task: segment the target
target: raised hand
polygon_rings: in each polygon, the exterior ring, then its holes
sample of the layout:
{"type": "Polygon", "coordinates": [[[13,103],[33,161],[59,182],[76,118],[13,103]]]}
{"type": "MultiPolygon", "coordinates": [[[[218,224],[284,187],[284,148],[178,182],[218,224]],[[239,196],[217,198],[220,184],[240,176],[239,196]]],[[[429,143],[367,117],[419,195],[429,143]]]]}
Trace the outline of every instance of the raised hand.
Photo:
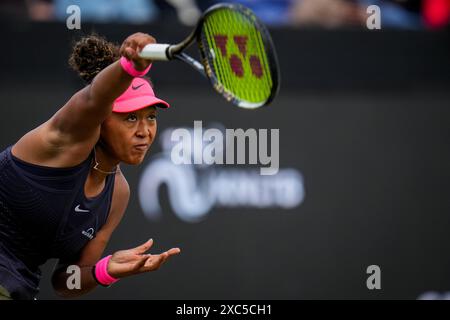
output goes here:
{"type": "Polygon", "coordinates": [[[147,68],[151,64],[151,60],[141,58],[138,54],[145,46],[149,44],[156,43],[156,40],[151,36],[147,34],[143,33],[136,33],[131,35],[125,40],[121,46],[120,50],[120,54],[125,57],[129,60],[133,61],[134,67],[138,70],[143,70],[147,68]]]}
{"type": "Polygon", "coordinates": [[[146,254],[153,244],[153,240],[151,238],[149,241],[133,249],[117,251],[117,252],[113,254],[109,262],[107,270],[110,275],[115,278],[121,278],[136,274],[157,270],[169,257],[180,253],[180,248],[171,248],[170,250],[157,254],[146,254]]]}

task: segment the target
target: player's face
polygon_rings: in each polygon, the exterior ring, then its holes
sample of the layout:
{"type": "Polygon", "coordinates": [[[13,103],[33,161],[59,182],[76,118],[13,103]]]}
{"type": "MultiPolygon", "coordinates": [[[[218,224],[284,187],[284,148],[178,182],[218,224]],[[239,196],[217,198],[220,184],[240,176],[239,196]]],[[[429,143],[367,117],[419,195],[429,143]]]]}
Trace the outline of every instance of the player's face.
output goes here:
{"type": "Polygon", "coordinates": [[[156,107],[152,106],[129,113],[113,113],[102,123],[101,134],[102,140],[106,143],[113,156],[122,162],[133,165],[140,164],[143,160],[155,137],[157,129],[156,114],[156,107]]]}

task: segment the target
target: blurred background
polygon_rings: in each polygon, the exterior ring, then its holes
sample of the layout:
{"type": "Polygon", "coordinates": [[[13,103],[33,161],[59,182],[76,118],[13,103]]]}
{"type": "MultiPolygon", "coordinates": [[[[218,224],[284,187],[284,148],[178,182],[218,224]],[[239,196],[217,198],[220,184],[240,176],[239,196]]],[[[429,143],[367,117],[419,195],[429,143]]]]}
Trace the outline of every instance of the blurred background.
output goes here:
{"type": "MultiPolygon", "coordinates": [[[[100,288],[82,298],[89,299],[441,299],[450,298],[450,104],[450,0],[248,0],[244,1],[269,28],[278,53],[282,78],[280,94],[269,107],[255,111],[237,109],[215,93],[206,80],[182,63],[154,63],[151,73],[157,95],[171,103],[172,109],[158,112],[158,136],[145,162],[137,167],[127,166],[123,168],[132,192],[127,212],[107,248],[107,253],[136,246],[151,237],[155,240],[153,253],[178,245],[183,252],[156,272],[125,279],[108,289],[100,288]],[[260,176],[258,165],[175,166],[169,158],[171,130],[182,127],[192,129],[195,120],[202,120],[204,128],[280,129],[280,172],[274,176],[260,176]],[[378,265],[381,270],[381,290],[369,290],[366,285],[369,265],[378,265]],[[371,30],[367,27],[369,5],[380,7],[381,29],[371,30]]],[[[96,32],[119,44],[133,32],[147,32],[163,43],[173,43],[185,38],[203,11],[218,1],[170,0],[26,0],[2,0],[0,4],[0,25],[2,32],[0,87],[0,148],[4,149],[30,130],[50,118],[84,83],[69,69],[67,60],[73,42],[84,35],[96,32]],[[78,5],[81,11],[81,29],[68,30],[69,5],[78,5]]],[[[50,286],[50,274],[56,261],[52,258],[43,268],[40,299],[57,299],[50,286]]]]}

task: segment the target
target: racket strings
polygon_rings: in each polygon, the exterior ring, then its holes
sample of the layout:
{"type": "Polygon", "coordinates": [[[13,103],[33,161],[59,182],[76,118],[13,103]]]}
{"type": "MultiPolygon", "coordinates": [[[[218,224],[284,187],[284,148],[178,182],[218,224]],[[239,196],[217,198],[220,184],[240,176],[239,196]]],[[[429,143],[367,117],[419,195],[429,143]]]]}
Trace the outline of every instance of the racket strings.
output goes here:
{"type": "Polygon", "coordinates": [[[215,71],[218,84],[220,86],[224,89],[230,98],[238,97],[238,93],[235,87],[233,80],[229,75],[229,68],[231,67],[226,59],[228,54],[227,48],[228,40],[228,36],[224,34],[223,30],[218,30],[218,26],[221,23],[226,23],[219,20],[218,19],[217,23],[208,23],[208,29],[210,32],[207,36],[208,42],[213,49],[212,59],[209,59],[212,66],[215,71]]]}
{"type": "Polygon", "coordinates": [[[204,51],[202,55],[217,82],[216,87],[227,98],[233,98],[253,104],[260,104],[266,102],[272,94],[274,85],[267,51],[272,49],[265,46],[264,38],[251,15],[232,10],[218,10],[210,15],[205,21],[200,38],[201,42],[201,47],[204,51]]]}
{"type": "MultiPolygon", "coordinates": [[[[232,40],[228,34],[220,34],[216,28],[214,28],[215,35],[214,36],[214,42],[219,48],[218,53],[219,51],[223,59],[220,59],[216,69],[222,71],[219,73],[223,76],[218,79],[225,83],[225,86],[237,96],[243,98],[246,96],[240,91],[245,90],[245,83],[238,83],[236,77],[243,77],[245,71],[245,66],[240,59],[240,57],[234,53],[228,53],[228,41],[232,40]],[[234,80],[233,78],[233,74],[230,73],[234,73],[234,80]]],[[[237,31],[243,33],[244,30],[236,30],[236,21],[232,20],[229,15],[217,13],[217,24],[212,24],[213,28],[219,25],[224,25],[229,27],[229,31],[235,35],[231,37],[240,37],[236,35],[237,31]]]]}
{"type": "Polygon", "coordinates": [[[225,90],[229,93],[231,98],[231,92],[234,92],[232,84],[229,80],[224,73],[224,70],[220,62],[214,63],[214,61],[219,53],[223,54],[222,50],[216,46],[222,44],[215,41],[214,35],[218,35],[218,32],[213,24],[206,24],[205,27],[206,34],[203,35],[205,39],[208,44],[208,48],[209,50],[206,55],[208,58],[208,63],[213,71],[215,78],[216,76],[218,88],[217,89],[221,90],[225,90]]]}

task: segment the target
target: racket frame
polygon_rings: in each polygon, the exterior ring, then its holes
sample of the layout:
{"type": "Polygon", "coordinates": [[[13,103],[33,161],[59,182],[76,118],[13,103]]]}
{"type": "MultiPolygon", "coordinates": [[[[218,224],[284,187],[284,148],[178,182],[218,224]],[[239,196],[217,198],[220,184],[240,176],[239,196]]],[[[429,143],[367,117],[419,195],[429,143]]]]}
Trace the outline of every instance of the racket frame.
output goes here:
{"type": "Polygon", "coordinates": [[[144,47],[140,54],[143,58],[164,61],[177,59],[188,64],[204,76],[208,78],[215,90],[222,95],[225,99],[234,104],[247,109],[255,109],[270,104],[279,92],[280,86],[280,76],[278,60],[274,45],[270,35],[266,27],[254,14],[251,10],[240,4],[232,3],[219,3],[208,8],[202,15],[194,29],[182,42],[175,44],[151,44],[144,47]],[[230,94],[218,80],[210,68],[208,61],[208,57],[202,43],[201,36],[201,31],[204,23],[208,16],[216,11],[226,8],[238,12],[244,15],[253,22],[262,36],[264,48],[271,48],[265,51],[268,59],[270,71],[272,76],[272,88],[271,93],[267,100],[261,103],[252,103],[238,99],[234,95],[230,94]],[[201,63],[184,52],[183,51],[192,45],[196,41],[199,48],[201,59],[201,63]],[[155,47],[159,45],[159,49],[155,47]]]}

